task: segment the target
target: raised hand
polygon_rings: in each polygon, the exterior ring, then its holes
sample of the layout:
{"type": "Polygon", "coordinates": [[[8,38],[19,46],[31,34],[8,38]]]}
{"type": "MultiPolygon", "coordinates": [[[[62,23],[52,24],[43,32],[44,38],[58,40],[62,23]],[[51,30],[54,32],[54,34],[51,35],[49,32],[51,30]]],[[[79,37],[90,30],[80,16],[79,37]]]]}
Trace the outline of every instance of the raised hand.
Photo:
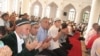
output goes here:
{"type": "Polygon", "coordinates": [[[0,56],[12,56],[12,52],[10,48],[7,46],[3,46],[5,47],[0,48],[0,56]]]}
{"type": "Polygon", "coordinates": [[[38,46],[38,41],[35,40],[32,42],[27,41],[26,46],[26,48],[30,51],[34,49],[38,46]]]}

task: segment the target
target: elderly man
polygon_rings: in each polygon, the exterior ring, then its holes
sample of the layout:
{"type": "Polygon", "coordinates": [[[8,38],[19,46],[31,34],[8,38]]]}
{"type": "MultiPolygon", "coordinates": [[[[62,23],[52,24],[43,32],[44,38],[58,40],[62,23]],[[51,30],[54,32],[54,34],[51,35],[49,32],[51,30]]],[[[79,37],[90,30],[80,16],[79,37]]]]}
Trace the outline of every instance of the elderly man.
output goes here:
{"type": "Polygon", "coordinates": [[[5,38],[0,39],[4,44],[9,46],[11,49],[13,54],[11,55],[14,56],[34,56],[37,52],[37,50],[35,49],[38,44],[38,42],[36,41],[30,42],[26,42],[25,44],[24,39],[28,38],[28,34],[29,36],[31,26],[30,21],[26,20],[28,19],[23,19],[21,20],[17,20],[16,23],[16,27],[15,31],[4,37],[5,38]]]}

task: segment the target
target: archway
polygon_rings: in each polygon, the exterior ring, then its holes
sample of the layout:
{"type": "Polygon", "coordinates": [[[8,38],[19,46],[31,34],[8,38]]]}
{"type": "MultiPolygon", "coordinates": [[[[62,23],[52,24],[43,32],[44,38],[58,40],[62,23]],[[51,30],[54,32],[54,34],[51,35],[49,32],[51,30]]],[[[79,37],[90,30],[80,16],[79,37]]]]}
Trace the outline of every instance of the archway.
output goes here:
{"type": "Polygon", "coordinates": [[[88,23],[89,20],[91,7],[89,6],[85,7],[82,11],[82,12],[81,19],[82,17],[81,23],[88,23]]]}
{"type": "Polygon", "coordinates": [[[63,19],[67,20],[74,21],[75,19],[76,10],[72,4],[70,4],[66,6],[65,7],[63,11],[63,19]]]}
{"type": "Polygon", "coordinates": [[[42,6],[40,2],[38,1],[34,2],[31,6],[31,10],[30,14],[33,16],[37,17],[41,17],[42,15],[42,6]]]}
{"type": "MultiPolygon", "coordinates": [[[[55,18],[56,16],[58,6],[53,2],[51,3],[47,6],[48,11],[49,10],[48,15],[49,18],[55,18]],[[49,9],[48,9],[48,8],[49,8],[49,9]]],[[[45,16],[46,14],[48,12],[45,12],[45,16]]]]}

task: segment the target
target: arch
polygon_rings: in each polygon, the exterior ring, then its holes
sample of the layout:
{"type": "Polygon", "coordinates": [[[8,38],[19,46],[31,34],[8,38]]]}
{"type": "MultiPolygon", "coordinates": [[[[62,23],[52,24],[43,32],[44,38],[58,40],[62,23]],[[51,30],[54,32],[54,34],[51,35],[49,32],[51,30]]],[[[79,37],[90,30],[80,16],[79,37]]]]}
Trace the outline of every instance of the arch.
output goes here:
{"type": "Polygon", "coordinates": [[[58,8],[57,4],[53,2],[51,2],[48,6],[54,7],[52,6],[54,6],[58,8]]]}
{"type": "Polygon", "coordinates": [[[88,23],[89,18],[90,14],[91,6],[87,6],[83,8],[81,13],[81,17],[82,21],[80,22],[84,23],[88,23]],[[87,17],[85,17],[86,14],[87,17]]]}
{"type": "Polygon", "coordinates": [[[31,8],[30,6],[31,10],[30,8],[30,14],[33,15],[34,11],[35,4],[36,5],[40,6],[39,7],[39,12],[38,17],[41,17],[42,15],[42,4],[37,0],[36,2],[32,3],[31,8]]]}
{"type": "Polygon", "coordinates": [[[75,19],[76,11],[75,7],[71,4],[69,4],[65,6],[63,10],[63,19],[65,20],[69,20],[74,21],[75,19]],[[75,14],[71,16],[73,16],[71,19],[69,14],[73,14],[71,13],[70,12],[71,10],[75,11],[72,13],[75,14]]]}
{"type": "Polygon", "coordinates": [[[69,4],[65,6],[64,9],[70,8],[74,8],[76,10],[74,6],[72,5],[74,4],[69,4]]]}
{"type": "Polygon", "coordinates": [[[86,10],[89,11],[91,10],[91,6],[87,6],[81,10],[84,11],[86,10]]]}
{"type": "MultiPolygon", "coordinates": [[[[49,18],[55,18],[56,17],[57,9],[58,7],[56,3],[52,2],[49,4],[48,4],[47,8],[49,6],[50,7],[50,11],[49,18]]],[[[46,16],[46,11],[45,14],[46,16]]]]}

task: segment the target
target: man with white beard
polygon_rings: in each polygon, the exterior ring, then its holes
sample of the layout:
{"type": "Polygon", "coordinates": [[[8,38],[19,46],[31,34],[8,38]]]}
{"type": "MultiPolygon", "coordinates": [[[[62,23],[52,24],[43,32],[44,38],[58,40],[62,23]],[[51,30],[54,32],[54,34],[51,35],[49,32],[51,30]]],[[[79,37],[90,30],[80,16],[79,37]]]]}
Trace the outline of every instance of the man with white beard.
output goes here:
{"type": "Polygon", "coordinates": [[[9,46],[11,49],[13,54],[11,55],[14,56],[35,56],[35,53],[36,55],[38,51],[35,49],[37,47],[38,43],[37,41],[30,42],[26,42],[26,44],[24,40],[26,37],[27,39],[30,32],[31,25],[29,20],[25,19],[20,19],[22,20],[17,20],[16,23],[16,27],[15,31],[4,37],[5,38],[0,39],[0,42],[1,40],[4,44],[5,45],[9,46]]]}

